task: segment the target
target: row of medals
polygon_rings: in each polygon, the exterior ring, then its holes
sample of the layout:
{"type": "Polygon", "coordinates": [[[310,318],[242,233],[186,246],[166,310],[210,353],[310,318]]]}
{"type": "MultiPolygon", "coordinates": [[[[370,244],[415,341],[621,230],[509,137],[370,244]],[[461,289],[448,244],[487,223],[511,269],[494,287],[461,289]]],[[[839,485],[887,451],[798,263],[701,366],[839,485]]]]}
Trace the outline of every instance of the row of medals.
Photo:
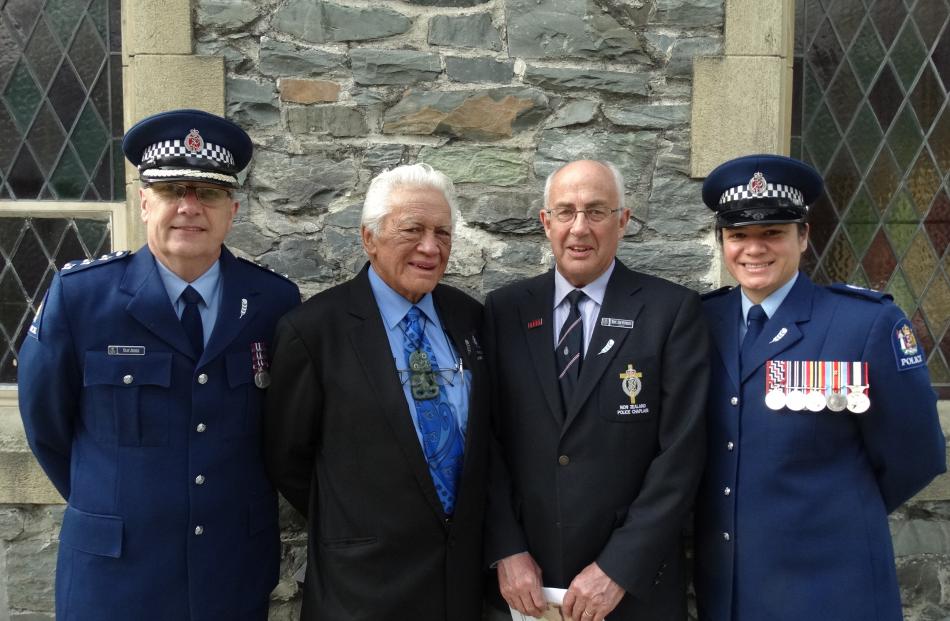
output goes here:
{"type": "Polygon", "coordinates": [[[795,411],[806,410],[816,412],[826,409],[835,412],[848,411],[855,414],[866,413],[870,407],[867,362],[768,360],[766,368],[766,388],[765,405],[774,411],[786,408],[795,411]]]}

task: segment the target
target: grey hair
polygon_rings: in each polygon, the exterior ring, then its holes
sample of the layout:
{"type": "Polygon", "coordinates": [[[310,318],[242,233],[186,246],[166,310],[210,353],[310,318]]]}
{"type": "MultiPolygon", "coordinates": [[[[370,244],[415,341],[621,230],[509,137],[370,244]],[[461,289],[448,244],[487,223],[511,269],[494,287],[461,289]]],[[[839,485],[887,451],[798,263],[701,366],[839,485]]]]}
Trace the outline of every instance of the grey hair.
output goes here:
{"type": "MultiPolygon", "coordinates": [[[[618,167],[612,162],[605,160],[590,160],[605,167],[609,170],[612,176],[618,198],[619,213],[622,214],[625,207],[625,188],[623,176],[618,167]]],[[[553,183],[554,177],[567,166],[575,162],[568,162],[559,167],[548,176],[545,183],[543,197],[545,209],[549,208],[550,189],[553,183]]]]}
{"type": "Polygon", "coordinates": [[[361,224],[374,234],[379,234],[382,221],[391,211],[394,206],[390,204],[389,199],[393,191],[400,188],[431,188],[440,191],[448,203],[453,227],[457,219],[458,210],[454,185],[447,176],[424,163],[404,165],[382,172],[371,181],[365,197],[361,217],[361,224]]]}

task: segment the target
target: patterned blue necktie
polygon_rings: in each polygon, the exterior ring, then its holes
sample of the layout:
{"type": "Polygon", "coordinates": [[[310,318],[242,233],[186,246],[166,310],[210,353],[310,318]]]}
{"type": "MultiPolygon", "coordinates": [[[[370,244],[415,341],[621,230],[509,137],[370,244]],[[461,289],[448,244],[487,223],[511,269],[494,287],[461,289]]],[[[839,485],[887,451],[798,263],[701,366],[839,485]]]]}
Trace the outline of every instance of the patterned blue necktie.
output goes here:
{"type": "MultiPolygon", "coordinates": [[[[463,439],[453,407],[448,401],[445,386],[439,385],[438,395],[430,399],[414,399],[417,421],[423,442],[423,449],[433,481],[446,514],[450,516],[454,512],[457,486],[463,463],[463,439]]],[[[421,312],[418,307],[412,306],[403,321],[403,327],[406,337],[404,344],[407,368],[412,369],[411,357],[413,353],[422,350],[427,356],[432,370],[437,368],[437,362],[420,320],[421,312]]]]}

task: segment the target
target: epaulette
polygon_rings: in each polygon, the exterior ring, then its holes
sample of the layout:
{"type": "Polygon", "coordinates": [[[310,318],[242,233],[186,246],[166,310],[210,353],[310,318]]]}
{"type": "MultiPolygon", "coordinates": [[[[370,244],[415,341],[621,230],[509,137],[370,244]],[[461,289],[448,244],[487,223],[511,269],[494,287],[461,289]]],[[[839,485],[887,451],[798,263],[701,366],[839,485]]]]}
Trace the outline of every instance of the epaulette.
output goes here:
{"type": "Polygon", "coordinates": [[[269,274],[280,278],[289,282],[293,283],[289,276],[285,274],[281,274],[273,270],[272,268],[266,267],[255,262],[244,258],[239,256],[235,256],[238,260],[243,262],[248,265],[255,267],[269,274]]]}
{"type": "Polygon", "coordinates": [[[702,300],[706,300],[714,298],[722,295],[730,291],[734,288],[730,286],[724,286],[724,287],[704,293],[700,296],[702,300]]]}
{"type": "Polygon", "coordinates": [[[834,283],[827,286],[827,289],[836,293],[871,300],[877,302],[882,302],[886,300],[893,300],[893,296],[888,293],[866,288],[844,283],[834,283]]]}
{"type": "Polygon", "coordinates": [[[97,259],[88,259],[71,261],[63,265],[60,271],[60,275],[64,276],[84,270],[91,267],[104,265],[111,262],[121,259],[131,257],[133,253],[127,250],[122,250],[103,255],[97,259]]]}

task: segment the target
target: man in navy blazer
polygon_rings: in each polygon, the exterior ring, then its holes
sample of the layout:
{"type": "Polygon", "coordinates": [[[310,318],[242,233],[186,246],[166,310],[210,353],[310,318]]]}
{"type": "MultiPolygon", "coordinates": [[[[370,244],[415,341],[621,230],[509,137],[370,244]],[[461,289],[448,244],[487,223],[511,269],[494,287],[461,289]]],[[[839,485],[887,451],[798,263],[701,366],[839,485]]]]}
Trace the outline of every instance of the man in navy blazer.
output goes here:
{"type": "Polygon", "coordinates": [[[29,444],[46,473],[67,502],[61,533],[56,582],[56,614],[61,621],[265,621],[269,594],[277,582],[279,551],[276,493],[265,474],[260,450],[263,391],[268,382],[269,350],[276,320],[300,301],[297,286],[281,277],[235,257],[222,245],[238,206],[233,196],[238,173],[250,160],[252,147],[248,134],[226,119],[195,110],[175,110],[143,119],[128,132],[122,148],[141,174],[141,214],[147,229],[147,245],[134,254],[124,251],[65,265],[55,277],[21,349],[19,363],[20,408],[29,444]]]}
{"type": "Polygon", "coordinates": [[[581,160],[564,166],[548,177],[541,219],[557,264],[549,273],[493,291],[486,301],[487,346],[493,379],[493,425],[500,450],[493,460],[486,530],[487,562],[496,566],[499,592],[511,608],[539,617],[544,605],[541,586],[567,588],[562,611],[575,621],[686,621],[685,562],[681,538],[699,480],[703,461],[708,342],[698,295],[682,286],[629,269],[614,256],[630,215],[623,203],[623,179],[613,164],[581,160]]]}
{"type": "Polygon", "coordinates": [[[696,507],[696,588],[700,621],[795,621],[821,619],[840,621],[900,621],[902,613],[887,515],[946,469],[945,445],[923,351],[908,320],[889,295],[849,285],[818,286],[797,270],[808,243],[807,212],[822,190],[822,179],[810,166],[788,157],[755,154],[726,162],[711,173],[704,183],[703,199],[715,213],[724,264],[740,286],[707,294],[703,306],[713,341],[709,406],[708,461],[696,507]]]}

